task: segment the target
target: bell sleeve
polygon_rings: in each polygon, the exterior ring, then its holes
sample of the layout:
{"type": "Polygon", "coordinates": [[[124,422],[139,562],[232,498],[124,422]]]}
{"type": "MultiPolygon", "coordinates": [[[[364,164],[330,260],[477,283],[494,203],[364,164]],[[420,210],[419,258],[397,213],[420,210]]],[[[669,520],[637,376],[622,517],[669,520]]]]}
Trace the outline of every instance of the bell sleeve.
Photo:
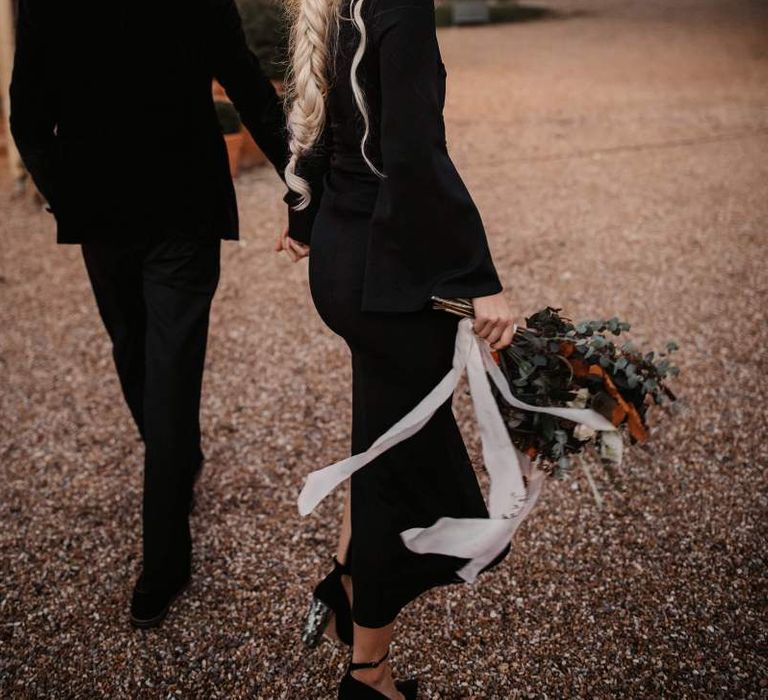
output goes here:
{"type": "Polygon", "coordinates": [[[398,0],[395,6],[377,8],[372,24],[374,41],[378,50],[381,97],[380,143],[383,174],[371,225],[363,301],[364,311],[406,312],[424,309],[432,296],[455,297],[478,297],[494,294],[502,289],[492,261],[481,217],[447,152],[443,114],[445,95],[445,70],[440,57],[432,0],[398,0]]]}

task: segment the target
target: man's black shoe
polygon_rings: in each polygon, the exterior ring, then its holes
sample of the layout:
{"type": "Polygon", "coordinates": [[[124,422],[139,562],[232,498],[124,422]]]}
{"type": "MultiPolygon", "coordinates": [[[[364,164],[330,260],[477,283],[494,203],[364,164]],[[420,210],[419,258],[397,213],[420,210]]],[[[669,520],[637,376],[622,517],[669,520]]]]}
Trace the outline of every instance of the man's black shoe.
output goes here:
{"type": "Polygon", "coordinates": [[[156,589],[145,588],[141,576],[134,589],[131,605],[131,624],[135,627],[141,629],[147,629],[158,626],[165,618],[177,597],[182,593],[189,583],[190,578],[188,574],[178,585],[156,589]]]}

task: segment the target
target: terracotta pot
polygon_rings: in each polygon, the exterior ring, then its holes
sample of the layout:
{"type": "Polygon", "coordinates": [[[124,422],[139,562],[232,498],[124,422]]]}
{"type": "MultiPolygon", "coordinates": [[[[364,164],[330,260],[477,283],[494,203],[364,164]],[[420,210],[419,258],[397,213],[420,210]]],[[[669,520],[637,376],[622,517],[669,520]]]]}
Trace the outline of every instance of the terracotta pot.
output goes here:
{"type": "MultiPolygon", "coordinates": [[[[241,144],[233,175],[241,170],[245,170],[257,167],[262,167],[268,164],[268,159],[248,131],[244,129],[239,136],[241,140],[241,144]]],[[[220,100],[228,100],[226,93],[221,85],[217,81],[213,81],[212,91],[215,99],[220,100]]],[[[271,80],[272,83],[278,95],[283,96],[285,92],[285,83],[281,80],[271,80]]],[[[232,168],[232,152],[228,143],[228,149],[230,152],[230,164],[232,168]]]]}
{"type": "Polygon", "coordinates": [[[240,164],[243,169],[248,169],[256,167],[261,167],[267,164],[268,160],[249,132],[246,129],[243,133],[243,140],[240,164]]]}
{"type": "Polygon", "coordinates": [[[242,131],[241,132],[232,134],[224,134],[229,160],[229,164],[231,176],[235,179],[239,172],[241,155],[243,148],[244,135],[242,131]]]}

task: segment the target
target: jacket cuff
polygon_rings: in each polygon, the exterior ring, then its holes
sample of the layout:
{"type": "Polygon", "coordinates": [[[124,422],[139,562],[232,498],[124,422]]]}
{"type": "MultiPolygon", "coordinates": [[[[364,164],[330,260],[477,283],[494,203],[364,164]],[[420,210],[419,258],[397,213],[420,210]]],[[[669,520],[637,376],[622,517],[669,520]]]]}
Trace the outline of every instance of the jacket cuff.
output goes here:
{"type": "Polygon", "coordinates": [[[300,210],[294,208],[298,201],[299,197],[295,192],[289,191],[283,199],[288,206],[288,233],[291,238],[306,245],[311,245],[311,236],[315,218],[319,209],[319,197],[314,197],[307,208],[300,210]]]}
{"type": "Polygon", "coordinates": [[[436,286],[433,291],[432,296],[447,298],[463,298],[472,299],[494,295],[503,292],[503,286],[499,280],[492,278],[483,283],[465,284],[441,284],[436,286]]]}

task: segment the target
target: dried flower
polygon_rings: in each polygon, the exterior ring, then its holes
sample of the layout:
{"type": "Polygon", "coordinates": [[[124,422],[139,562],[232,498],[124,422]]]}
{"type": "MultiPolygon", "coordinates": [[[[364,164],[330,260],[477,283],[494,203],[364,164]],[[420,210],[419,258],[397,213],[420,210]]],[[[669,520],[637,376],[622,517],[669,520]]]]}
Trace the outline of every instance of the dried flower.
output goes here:
{"type": "MultiPolygon", "coordinates": [[[[618,319],[583,321],[576,324],[560,314],[560,309],[548,307],[526,319],[526,326],[517,329],[512,344],[493,355],[516,397],[534,406],[590,408],[604,416],[623,431],[599,433],[568,420],[545,414],[523,412],[511,407],[497,394],[497,401],[513,442],[521,451],[538,460],[538,466],[554,476],[562,476],[570,467],[570,457],[594,445],[604,461],[616,464],[621,462],[623,447],[622,432],[626,432],[631,442],[644,441],[648,436],[646,416],[649,405],[676,399],[665,381],[678,373],[671,363],[668,356],[678,349],[675,342],[667,343],[665,351],[642,353],[629,342],[617,346],[614,340],[630,329],[630,324],[618,319]]],[[[436,299],[432,300],[435,308],[466,317],[474,315],[471,301],[460,299],[436,299]]]]}

